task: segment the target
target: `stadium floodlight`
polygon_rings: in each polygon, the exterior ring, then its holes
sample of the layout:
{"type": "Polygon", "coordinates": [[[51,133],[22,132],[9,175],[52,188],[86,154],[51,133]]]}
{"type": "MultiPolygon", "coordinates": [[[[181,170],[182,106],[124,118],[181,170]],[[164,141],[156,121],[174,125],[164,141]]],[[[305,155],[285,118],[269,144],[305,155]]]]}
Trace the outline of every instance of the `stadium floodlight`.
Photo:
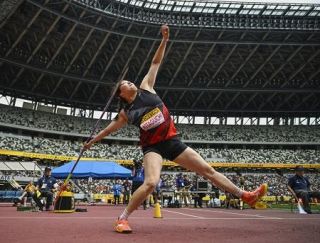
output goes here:
{"type": "Polygon", "coordinates": [[[167,5],[159,5],[159,10],[164,10],[166,6],[167,5]]]}
{"type": "Polygon", "coordinates": [[[150,5],[151,10],[152,9],[156,9],[158,5],[159,4],[154,3],[150,5]]]}
{"type": "Polygon", "coordinates": [[[292,6],[290,6],[290,10],[297,10],[301,7],[300,6],[294,5],[292,6]]]}
{"type": "Polygon", "coordinates": [[[215,3],[207,3],[206,7],[217,7],[217,4],[215,3]]]}
{"type": "Polygon", "coordinates": [[[194,2],[190,2],[192,1],[188,2],[185,2],[185,6],[193,6],[194,2]]]}
{"type": "Polygon", "coordinates": [[[195,6],[199,7],[203,7],[207,4],[204,2],[196,2],[195,6]]]}
{"type": "Polygon", "coordinates": [[[311,16],[319,16],[320,11],[319,13],[319,11],[313,11],[308,15],[311,16]]]}
{"type": "Polygon", "coordinates": [[[191,8],[192,7],[183,7],[181,10],[181,12],[190,12],[191,8]]]}
{"type": "Polygon", "coordinates": [[[227,9],[221,8],[219,8],[216,12],[216,13],[221,14],[225,14],[227,9]]]}
{"type": "Polygon", "coordinates": [[[278,9],[287,9],[289,7],[286,5],[279,5],[275,8],[278,9]]]}
{"type": "Polygon", "coordinates": [[[244,15],[248,14],[250,10],[246,9],[244,9],[240,11],[239,14],[243,14],[244,15]]]}
{"type": "Polygon", "coordinates": [[[136,4],[136,6],[140,7],[145,3],[142,1],[137,1],[136,4]]]}
{"type": "Polygon", "coordinates": [[[192,12],[194,12],[198,13],[203,11],[203,8],[202,8],[197,7],[193,9],[192,12]]]}
{"type": "Polygon", "coordinates": [[[295,15],[293,14],[297,11],[288,11],[288,13],[287,11],[285,15],[289,16],[290,14],[290,16],[295,15]]]}
{"type": "Polygon", "coordinates": [[[274,11],[272,10],[266,10],[261,14],[264,15],[272,15],[270,14],[274,11]]]}
{"type": "Polygon", "coordinates": [[[220,4],[220,6],[218,7],[225,8],[229,8],[230,4],[220,4]]]}
{"type": "Polygon", "coordinates": [[[308,11],[313,7],[309,6],[300,6],[299,10],[304,10],[308,11]]]}
{"type": "Polygon", "coordinates": [[[256,4],[254,6],[253,4],[253,9],[259,9],[260,10],[264,8],[265,6],[266,5],[256,4]]]}
{"type": "Polygon", "coordinates": [[[260,10],[253,9],[249,11],[249,14],[252,15],[259,15],[261,11],[262,10],[260,10]]]}
{"type": "Polygon", "coordinates": [[[239,10],[235,9],[227,9],[225,12],[225,14],[234,14],[239,10]]]}
{"type": "Polygon", "coordinates": [[[231,5],[228,7],[233,8],[237,9],[241,7],[241,4],[230,4],[231,5]]]}
{"type": "Polygon", "coordinates": [[[277,11],[274,11],[270,14],[273,15],[281,15],[285,12],[283,11],[275,10],[277,11]]]}
{"type": "Polygon", "coordinates": [[[305,16],[307,12],[308,11],[298,11],[293,15],[298,16],[305,16]]]}
{"type": "Polygon", "coordinates": [[[242,7],[246,9],[250,9],[255,5],[250,4],[247,4],[242,7]]]}
{"type": "Polygon", "coordinates": [[[167,5],[171,4],[169,5],[174,5],[174,1],[170,0],[165,0],[161,2],[164,4],[169,4],[167,5]]]}
{"type": "Polygon", "coordinates": [[[203,11],[203,13],[213,13],[215,9],[216,8],[205,8],[203,11]]]}
{"type": "Polygon", "coordinates": [[[276,9],[277,5],[269,5],[268,4],[267,9],[276,9]]]}

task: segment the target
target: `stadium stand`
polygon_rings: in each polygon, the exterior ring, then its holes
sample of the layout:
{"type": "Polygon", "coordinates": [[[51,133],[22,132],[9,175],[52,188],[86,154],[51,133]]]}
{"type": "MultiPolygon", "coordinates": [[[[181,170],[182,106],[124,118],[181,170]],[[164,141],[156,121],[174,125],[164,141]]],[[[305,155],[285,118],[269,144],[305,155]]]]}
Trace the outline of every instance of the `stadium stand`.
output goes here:
{"type": "MultiPolygon", "coordinates": [[[[315,164],[320,162],[319,150],[305,149],[296,150],[288,149],[225,149],[203,148],[194,148],[208,161],[219,162],[228,162],[232,163],[236,162],[247,163],[304,163],[315,164]]],[[[82,142],[66,140],[35,137],[23,136],[12,136],[8,134],[1,133],[0,136],[1,139],[0,144],[1,148],[9,150],[14,150],[39,153],[47,154],[60,155],[76,156],[82,146],[82,142]]],[[[142,158],[142,153],[138,146],[113,144],[111,145],[99,143],[101,144],[96,144],[89,150],[85,152],[84,156],[94,158],[119,159],[125,160],[138,159],[142,158]]]]}
{"type": "MultiPolygon", "coordinates": [[[[298,142],[302,143],[311,142],[315,142],[320,144],[320,131],[319,126],[315,125],[307,126],[308,125],[294,126],[283,125],[279,126],[270,126],[256,125],[242,126],[210,125],[178,124],[177,127],[182,139],[186,140],[207,141],[257,142],[261,143],[268,142],[280,142],[287,143],[298,142]]],[[[30,129],[38,129],[43,132],[63,132],[62,134],[84,137],[88,135],[92,126],[96,123],[95,119],[84,118],[64,115],[60,115],[46,112],[36,111],[20,108],[0,105],[0,124],[11,128],[13,124],[19,126],[18,128],[30,129]]],[[[128,126],[111,135],[111,137],[126,138],[131,138],[138,139],[138,129],[132,126],[128,126]]],[[[104,120],[98,129],[102,129],[110,122],[104,120]]]]}

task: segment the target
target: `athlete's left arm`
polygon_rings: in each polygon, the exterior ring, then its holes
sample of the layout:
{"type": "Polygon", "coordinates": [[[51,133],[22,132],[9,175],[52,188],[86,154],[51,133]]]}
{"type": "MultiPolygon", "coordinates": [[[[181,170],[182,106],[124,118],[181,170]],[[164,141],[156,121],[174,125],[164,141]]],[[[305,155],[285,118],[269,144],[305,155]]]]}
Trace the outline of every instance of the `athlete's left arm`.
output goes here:
{"type": "Polygon", "coordinates": [[[144,78],[140,86],[140,88],[147,90],[153,93],[156,93],[154,89],[155,80],[160,66],[162,62],[164,55],[166,47],[166,45],[169,39],[169,27],[166,25],[162,25],[161,28],[162,35],[163,37],[161,42],[153,58],[151,65],[147,74],[144,78]]]}

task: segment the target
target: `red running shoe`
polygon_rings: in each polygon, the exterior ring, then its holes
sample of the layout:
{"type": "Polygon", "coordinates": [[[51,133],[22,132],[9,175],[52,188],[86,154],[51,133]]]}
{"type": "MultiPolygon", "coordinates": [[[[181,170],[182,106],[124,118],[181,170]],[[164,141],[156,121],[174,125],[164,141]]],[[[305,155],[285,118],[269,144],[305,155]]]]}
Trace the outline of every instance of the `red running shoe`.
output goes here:
{"type": "Polygon", "coordinates": [[[120,220],[118,219],[115,223],[115,231],[119,233],[132,233],[132,229],[130,227],[128,223],[128,220],[120,220]]]}
{"type": "Polygon", "coordinates": [[[252,208],[254,208],[256,203],[265,195],[266,195],[268,188],[267,184],[262,184],[262,185],[255,190],[256,191],[250,192],[244,192],[241,199],[246,203],[252,208]]]}

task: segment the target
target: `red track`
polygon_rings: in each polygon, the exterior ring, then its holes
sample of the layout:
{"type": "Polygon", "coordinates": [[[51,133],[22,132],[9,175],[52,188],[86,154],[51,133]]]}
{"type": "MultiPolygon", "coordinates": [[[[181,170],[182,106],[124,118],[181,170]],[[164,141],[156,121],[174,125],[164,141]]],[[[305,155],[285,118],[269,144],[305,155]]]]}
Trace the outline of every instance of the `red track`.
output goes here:
{"type": "Polygon", "coordinates": [[[145,210],[139,209],[130,218],[130,223],[134,231],[131,235],[124,235],[113,232],[113,223],[124,207],[120,206],[88,206],[88,213],[71,213],[60,214],[49,212],[18,212],[15,207],[4,207],[0,208],[0,228],[1,242],[7,243],[22,242],[47,242],[75,242],[79,243],[86,242],[145,242],[152,243],[165,241],[170,242],[232,242],[243,243],[270,242],[274,243],[283,242],[319,242],[320,236],[320,214],[308,215],[301,215],[283,211],[269,210],[247,210],[203,209],[162,209],[163,219],[153,219],[153,209],[145,210]]]}

